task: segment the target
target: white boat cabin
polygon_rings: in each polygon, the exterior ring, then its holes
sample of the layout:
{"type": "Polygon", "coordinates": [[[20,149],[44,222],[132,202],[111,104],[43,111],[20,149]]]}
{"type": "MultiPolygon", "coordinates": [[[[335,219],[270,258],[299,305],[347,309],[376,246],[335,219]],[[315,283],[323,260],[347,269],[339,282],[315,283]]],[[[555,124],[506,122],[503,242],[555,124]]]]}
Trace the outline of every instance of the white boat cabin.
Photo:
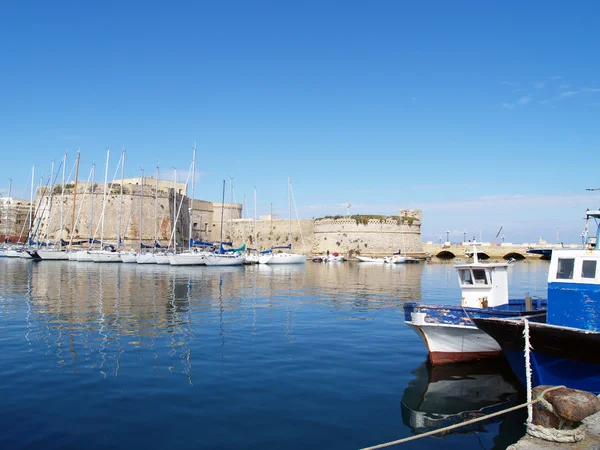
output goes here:
{"type": "MultiPolygon", "coordinates": [[[[468,264],[454,265],[457,271],[459,282],[462,292],[462,306],[476,308],[484,308],[500,306],[508,303],[508,263],[480,263],[475,255],[474,263],[468,264]]],[[[478,254],[474,248],[474,255],[478,254]]]]}
{"type": "Polygon", "coordinates": [[[600,251],[593,249],[576,249],[562,250],[553,250],[548,276],[548,283],[600,284],[600,251]]]}

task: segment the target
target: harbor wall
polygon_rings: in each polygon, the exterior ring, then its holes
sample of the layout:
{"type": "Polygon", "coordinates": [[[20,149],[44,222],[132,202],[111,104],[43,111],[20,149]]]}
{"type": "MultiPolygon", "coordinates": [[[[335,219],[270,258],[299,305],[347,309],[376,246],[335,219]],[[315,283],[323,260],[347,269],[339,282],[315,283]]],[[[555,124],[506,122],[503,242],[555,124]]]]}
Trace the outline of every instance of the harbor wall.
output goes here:
{"type": "MultiPolygon", "coordinates": [[[[291,225],[291,235],[292,251],[309,254],[318,254],[339,252],[349,257],[354,255],[381,256],[401,251],[410,256],[424,256],[423,245],[421,241],[421,210],[401,210],[397,217],[381,219],[357,219],[353,218],[302,220],[292,220],[291,225]]],[[[266,249],[275,246],[281,246],[289,244],[290,224],[289,220],[264,220],[240,219],[224,223],[223,237],[225,241],[233,241],[235,246],[241,245],[245,231],[246,238],[245,242],[248,248],[266,249]]],[[[219,224],[215,222],[213,236],[220,231],[219,224]]]]}
{"type": "Polygon", "coordinates": [[[350,256],[356,255],[371,256],[388,255],[395,252],[402,252],[410,256],[420,256],[424,254],[421,238],[421,210],[401,210],[397,218],[373,219],[366,219],[362,220],[353,218],[327,219],[316,220],[314,226],[313,245],[319,253],[330,252],[337,252],[350,256]]]}

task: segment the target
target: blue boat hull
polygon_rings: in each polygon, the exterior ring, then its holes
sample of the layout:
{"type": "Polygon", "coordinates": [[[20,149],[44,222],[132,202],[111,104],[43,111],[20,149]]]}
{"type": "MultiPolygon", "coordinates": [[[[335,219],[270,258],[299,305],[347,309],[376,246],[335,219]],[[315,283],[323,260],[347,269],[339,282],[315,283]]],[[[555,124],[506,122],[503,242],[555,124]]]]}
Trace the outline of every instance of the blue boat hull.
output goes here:
{"type": "MultiPolygon", "coordinates": [[[[551,325],[540,323],[530,323],[530,343],[532,347],[530,354],[533,385],[564,385],[570,388],[583,390],[600,394],[600,357],[597,350],[600,345],[600,333],[583,331],[578,329],[551,325]]],[[[521,320],[504,320],[480,318],[474,320],[475,324],[498,342],[513,371],[522,384],[526,384],[524,347],[526,343],[523,336],[524,324],[521,320]]]]}

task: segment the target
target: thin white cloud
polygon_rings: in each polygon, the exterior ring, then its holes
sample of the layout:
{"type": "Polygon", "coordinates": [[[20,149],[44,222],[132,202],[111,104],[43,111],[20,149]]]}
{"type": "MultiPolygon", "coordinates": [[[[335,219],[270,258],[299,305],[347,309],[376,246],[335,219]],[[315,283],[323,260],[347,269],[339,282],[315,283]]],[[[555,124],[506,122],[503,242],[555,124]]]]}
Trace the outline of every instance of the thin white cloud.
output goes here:
{"type": "Polygon", "coordinates": [[[556,96],[545,99],[540,102],[542,104],[547,104],[552,103],[558,101],[565,100],[583,93],[600,93],[600,88],[581,88],[583,89],[566,91],[562,92],[556,96]]]}
{"type": "Polygon", "coordinates": [[[502,81],[501,84],[504,85],[511,87],[515,87],[519,86],[519,83],[517,82],[506,81],[502,81]]]}
{"type": "Polygon", "coordinates": [[[570,88],[570,84],[564,83],[558,86],[560,87],[558,88],[563,89],[568,89],[570,88]]]}
{"type": "Polygon", "coordinates": [[[534,83],[534,87],[537,89],[541,89],[545,87],[546,85],[546,81],[538,81],[534,83]]]}
{"type": "Polygon", "coordinates": [[[560,76],[552,76],[548,78],[551,80],[559,80],[563,78],[560,76]]]}
{"type": "Polygon", "coordinates": [[[501,106],[506,109],[514,109],[515,107],[524,105],[528,103],[532,100],[532,96],[522,96],[514,102],[512,103],[503,103],[501,106]]]}

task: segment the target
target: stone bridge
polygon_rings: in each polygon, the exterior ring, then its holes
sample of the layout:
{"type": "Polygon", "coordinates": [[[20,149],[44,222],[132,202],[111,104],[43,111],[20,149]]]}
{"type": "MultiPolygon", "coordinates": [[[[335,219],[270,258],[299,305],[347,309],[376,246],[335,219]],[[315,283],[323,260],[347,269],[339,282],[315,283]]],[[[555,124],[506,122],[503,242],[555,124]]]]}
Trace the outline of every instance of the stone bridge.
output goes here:
{"type": "MultiPolygon", "coordinates": [[[[530,259],[541,259],[541,255],[527,253],[527,249],[579,248],[581,246],[575,245],[558,245],[548,244],[544,245],[527,243],[521,244],[504,243],[492,245],[493,244],[484,242],[477,244],[479,258],[483,260],[488,259],[506,260],[513,259],[519,260],[527,258],[530,259]]],[[[467,251],[472,252],[473,248],[472,244],[468,243],[450,243],[436,244],[429,242],[423,243],[423,249],[426,254],[441,259],[468,258],[467,251]]]]}

